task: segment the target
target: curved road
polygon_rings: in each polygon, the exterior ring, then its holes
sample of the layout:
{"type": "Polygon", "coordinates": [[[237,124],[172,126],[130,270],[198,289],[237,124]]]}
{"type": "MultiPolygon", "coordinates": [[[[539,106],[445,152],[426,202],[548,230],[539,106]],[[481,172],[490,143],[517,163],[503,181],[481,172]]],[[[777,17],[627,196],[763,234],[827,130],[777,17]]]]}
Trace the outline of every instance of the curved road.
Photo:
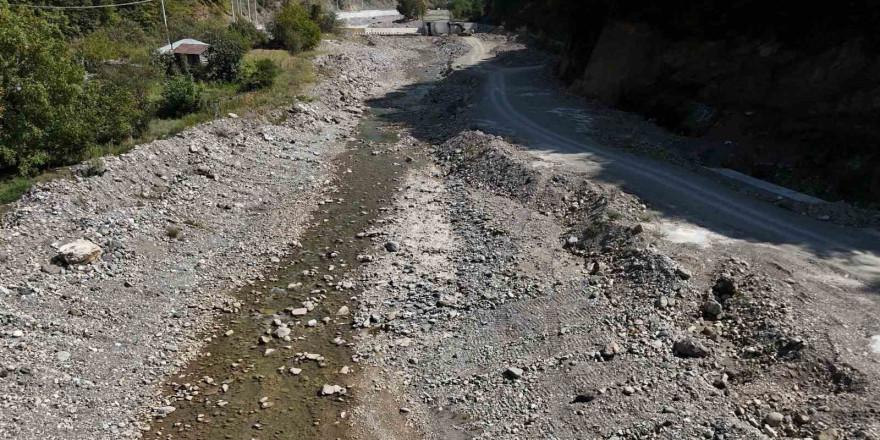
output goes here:
{"type": "MultiPolygon", "coordinates": [[[[590,172],[593,178],[620,185],[625,190],[638,196],[667,219],[677,219],[729,238],[780,245],[792,245],[830,262],[867,282],[875,283],[880,277],[880,235],[872,230],[845,227],[810,219],[747,196],[709,178],[684,168],[602,146],[578,129],[578,124],[564,114],[579,111],[576,100],[540,80],[542,66],[531,67],[505,68],[486,63],[479,67],[488,77],[478,110],[488,131],[515,136],[518,141],[545,159],[570,163],[574,161],[590,172]]],[[[473,50],[455,65],[460,68],[479,63],[489,58],[487,44],[476,38],[465,38],[473,50]]]]}

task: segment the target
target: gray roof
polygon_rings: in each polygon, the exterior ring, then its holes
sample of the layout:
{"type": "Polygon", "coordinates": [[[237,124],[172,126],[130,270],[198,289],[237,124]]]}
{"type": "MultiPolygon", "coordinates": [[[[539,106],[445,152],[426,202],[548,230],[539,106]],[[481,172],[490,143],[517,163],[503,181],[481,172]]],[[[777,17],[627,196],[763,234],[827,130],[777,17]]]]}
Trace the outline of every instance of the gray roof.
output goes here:
{"type": "Polygon", "coordinates": [[[173,44],[163,46],[158,49],[158,53],[165,53],[170,52],[177,48],[181,45],[198,45],[209,46],[208,44],[194,39],[186,38],[188,39],[182,39],[172,43],[173,44]]]}

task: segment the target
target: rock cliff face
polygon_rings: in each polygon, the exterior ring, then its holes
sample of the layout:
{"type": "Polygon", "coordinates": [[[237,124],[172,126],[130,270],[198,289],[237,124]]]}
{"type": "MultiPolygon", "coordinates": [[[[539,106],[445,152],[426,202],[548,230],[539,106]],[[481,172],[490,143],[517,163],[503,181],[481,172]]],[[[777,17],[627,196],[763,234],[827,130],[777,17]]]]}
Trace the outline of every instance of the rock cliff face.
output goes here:
{"type": "MultiPolygon", "coordinates": [[[[585,0],[576,11],[566,11],[567,22],[556,22],[557,36],[567,42],[559,64],[559,74],[575,91],[608,104],[642,114],[675,131],[707,139],[705,150],[689,152],[705,164],[730,167],[829,199],[880,204],[880,64],[880,34],[873,30],[880,22],[880,5],[865,1],[852,1],[832,8],[784,2],[771,5],[753,0],[692,2],[663,2],[662,7],[636,0],[605,1],[585,0]]],[[[555,28],[520,15],[518,24],[525,24],[550,33],[555,28]]],[[[535,2],[553,10],[553,3],[535,2]]]]}

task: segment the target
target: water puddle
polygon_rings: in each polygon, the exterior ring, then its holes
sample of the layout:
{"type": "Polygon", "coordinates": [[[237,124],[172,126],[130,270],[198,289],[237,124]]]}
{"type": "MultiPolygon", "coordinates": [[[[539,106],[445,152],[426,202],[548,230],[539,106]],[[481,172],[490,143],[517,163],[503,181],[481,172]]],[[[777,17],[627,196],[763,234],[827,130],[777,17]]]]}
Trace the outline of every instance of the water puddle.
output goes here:
{"type": "Polygon", "coordinates": [[[267,275],[267,281],[240,289],[235,295],[242,305],[238,310],[219,319],[203,354],[178,375],[169,380],[164,394],[175,396],[170,403],[174,410],[155,422],[144,438],[205,439],[303,439],[344,437],[347,424],[342,421],[348,400],[358,391],[350,388],[359,369],[347,344],[351,339],[350,316],[337,314],[343,306],[355,309],[349,298],[359,293],[347,288],[346,276],[360,265],[359,255],[379,252],[369,237],[357,238],[357,234],[377,228],[374,222],[391,202],[391,196],[409,165],[403,152],[393,152],[389,149],[397,140],[396,134],[382,129],[378,116],[381,111],[376,111],[360,122],[358,140],[350,142],[351,149],[338,157],[338,188],[314,214],[311,226],[303,234],[302,247],[281,264],[282,269],[267,275]],[[344,387],[344,392],[321,396],[324,384],[344,387]]]}

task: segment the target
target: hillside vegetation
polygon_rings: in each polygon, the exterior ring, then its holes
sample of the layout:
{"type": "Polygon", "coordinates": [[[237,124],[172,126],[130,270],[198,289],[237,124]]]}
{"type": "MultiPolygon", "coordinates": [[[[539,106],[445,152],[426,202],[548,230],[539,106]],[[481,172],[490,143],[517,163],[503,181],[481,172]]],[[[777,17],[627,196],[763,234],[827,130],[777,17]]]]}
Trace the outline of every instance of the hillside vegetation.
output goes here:
{"type": "Polygon", "coordinates": [[[552,0],[492,0],[487,9],[490,17],[512,29],[524,27],[543,38],[565,42],[558,70],[573,90],[611,105],[640,113],[679,133],[705,141],[699,149],[686,148],[681,152],[704,165],[729,167],[830,200],[845,200],[876,209],[880,204],[880,129],[875,122],[880,118],[880,35],[875,31],[880,21],[880,3],[863,0],[847,2],[829,8],[822,4],[785,2],[770,3],[753,0],[686,2],[649,2],[641,0],[586,0],[575,2],[552,0]]]}
{"type": "MultiPolygon", "coordinates": [[[[0,203],[14,200],[28,187],[33,178],[45,170],[109,153],[123,152],[136,143],[168,136],[196,123],[213,118],[217,113],[240,112],[292,101],[309,75],[308,63],[291,57],[316,46],[323,32],[332,32],[336,25],[335,16],[319,6],[290,2],[275,12],[258,4],[256,17],[270,17],[265,24],[275,37],[271,39],[248,20],[233,22],[223,3],[188,0],[168,2],[168,36],[171,41],[190,37],[210,44],[203,64],[191,65],[170,54],[159,54],[157,50],[167,42],[158,1],[130,6],[71,10],[25,8],[0,0],[0,177],[0,203]]],[[[50,0],[42,3],[52,6],[93,6],[111,3],[103,0],[50,0]]]]}

